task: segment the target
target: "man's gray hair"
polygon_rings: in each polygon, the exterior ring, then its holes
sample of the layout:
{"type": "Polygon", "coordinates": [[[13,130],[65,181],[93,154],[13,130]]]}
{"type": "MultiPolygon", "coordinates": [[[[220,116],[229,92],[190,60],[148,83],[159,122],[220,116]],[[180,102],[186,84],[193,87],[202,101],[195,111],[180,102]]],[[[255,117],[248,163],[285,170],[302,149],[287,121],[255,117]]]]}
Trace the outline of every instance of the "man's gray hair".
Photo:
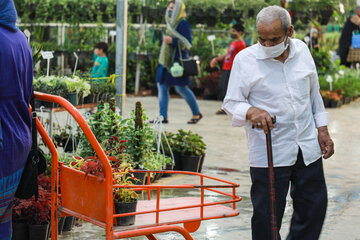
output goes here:
{"type": "Polygon", "coordinates": [[[262,9],[258,14],[256,20],[256,26],[258,27],[259,22],[262,22],[266,24],[270,24],[277,20],[278,19],[282,20],[281,21],[282,26],[285,32],[287,32],[291,25],[291,19],[290,15],[287,10],[281,7],[275,5],[273,6],[269,6],[262,9]]]}

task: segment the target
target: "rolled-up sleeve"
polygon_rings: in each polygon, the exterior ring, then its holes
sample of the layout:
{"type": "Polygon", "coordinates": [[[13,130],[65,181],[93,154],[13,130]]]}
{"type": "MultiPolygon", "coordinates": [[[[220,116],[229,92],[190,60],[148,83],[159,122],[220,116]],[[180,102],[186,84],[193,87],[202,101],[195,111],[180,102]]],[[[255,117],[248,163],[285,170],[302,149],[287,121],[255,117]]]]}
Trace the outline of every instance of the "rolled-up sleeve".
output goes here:
{"type": "Polygon", "coordinates": [[[242,70],[241,62],[239,53],[235,58],[231,72],[228,86],[226,95],[223,103],[222,108],[228,115],[232,120],[232,126],[241,127],[246,125],[246,114],[248,110],[251,106],[248,102],[247,99],[250,89],[248,82],[244,80],[247,78],[244,74],[242,70]]]}
{"type": "Polygon", "coordinates": [[[324,104],[320,93],[320,88],[317,73],[315,72],[311,77],[311,90],[310,95],[311,93],[311,98],[312,110],[316,128],[322,127],[324,126],[328,126],[329,120],[328,114],[325,110],[324,104]]]}

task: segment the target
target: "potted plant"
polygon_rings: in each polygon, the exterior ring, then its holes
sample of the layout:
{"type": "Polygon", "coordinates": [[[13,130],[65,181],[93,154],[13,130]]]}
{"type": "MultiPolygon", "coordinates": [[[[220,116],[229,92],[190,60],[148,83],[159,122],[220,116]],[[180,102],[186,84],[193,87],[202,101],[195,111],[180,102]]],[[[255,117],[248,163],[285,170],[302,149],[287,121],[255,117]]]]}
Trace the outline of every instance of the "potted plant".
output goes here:
{"type": "Polygon", "coordinates": [[[19,199],[15,198],[14,202],[13,213],[13,221],[17,223],[22,223],[22,230],[19,230],[19,225],[15,224],[16,225],[15,229],[23,234],[28,234],[27,239],[41,240],[45,240],[49,238],[49,224],[50,220],[51,200],[51,196],[50,192],[39,186],[39,195],[36,201],[34,197],[28,200],[19,199]],[[24,228],[26,224],[29,229],[24,228]]]}
{"type": "Polygon", "coordinates": [[[203,156],[205,155],[206,145],[203,141],[201,136],[191,131],[186,131],[179,129],[174,138],[175,142],[175,149],[179,149],[181,153],[181,166],[182,170],[197,172],[202,169],[202,165],[204,160],[203,156]]]}
{"type": "MultiPolygon", "coordinates": [[[[113,193],[114,203],[115,214],[136,212],[136,210],[138,195],[134,189],[118,187],[114,189],[113,193]]],[[[134,185],[132,180],[136,179],[133,174],[128,171],[132,170],[131,165],[126,163],[122,163],[118,169],[119,171],[113,173],[114,185],[121,186],[130,185],[134,185]]],[[[117,224],[118,226],[122,226],[133,225],[135,222],[135,215],[130,215],[132,216],[128,216],[120,217],[116,218],[117,224]]]]}

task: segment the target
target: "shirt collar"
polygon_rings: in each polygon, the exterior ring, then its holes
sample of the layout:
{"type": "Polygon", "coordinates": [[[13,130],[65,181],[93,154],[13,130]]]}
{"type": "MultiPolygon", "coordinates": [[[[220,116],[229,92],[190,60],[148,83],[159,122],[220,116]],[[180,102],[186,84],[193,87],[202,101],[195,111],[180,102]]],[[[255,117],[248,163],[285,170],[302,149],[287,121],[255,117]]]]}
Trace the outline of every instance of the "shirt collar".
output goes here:
{"type": "MultiPolygon", "coordinates": [[[[292,39],[290,38],[289,37],[289,42],[290,50],[289,55],[287,59],[292,59],[290,58],[294,57],[295,53],[295,47],[292,39]]],[[[263,51],[260,51],[260,46],[257,46],[257,53],[256,58],[260,60],[270,59],[274,59],[273,58],[269,58],[265,55],[263,51]]],[[[257,44],[260,45],[259,41],[257,44]]]]}

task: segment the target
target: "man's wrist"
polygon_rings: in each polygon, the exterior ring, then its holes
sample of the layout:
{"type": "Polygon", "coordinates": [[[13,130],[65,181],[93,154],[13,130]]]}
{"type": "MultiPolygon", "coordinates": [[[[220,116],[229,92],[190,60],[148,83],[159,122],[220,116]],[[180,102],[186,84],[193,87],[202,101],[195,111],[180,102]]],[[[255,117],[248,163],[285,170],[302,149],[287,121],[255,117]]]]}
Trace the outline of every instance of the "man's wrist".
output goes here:
{"type": "Polygon", "coordinates": [[[318,130],[319,133],[328,133],[328,127],[326,126],[321,126],[323,127],[319,127],[318,130]]]}

